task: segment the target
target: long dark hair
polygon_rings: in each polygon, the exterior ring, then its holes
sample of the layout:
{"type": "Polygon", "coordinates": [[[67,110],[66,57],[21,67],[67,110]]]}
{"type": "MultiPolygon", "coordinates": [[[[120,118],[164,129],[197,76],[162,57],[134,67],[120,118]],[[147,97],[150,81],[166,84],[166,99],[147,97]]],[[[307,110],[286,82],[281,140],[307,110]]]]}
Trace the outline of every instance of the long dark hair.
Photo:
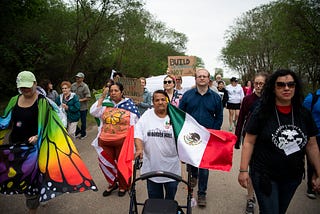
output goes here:
{"type": "Polygon", "coordinates": [[[265,118],[266,117],[270,116],[270,113],[274,111],[275,101],[276,97],[275,96],[275,86],[277,78],[280,77],[288,75],[292,76],[296,84],[295,87],[295,92],[293,97],[292,98],[291,103],[296,113],[301,111],[300,110],[302,105],[302,98],[303,100],[302,91],[302,86],[300,81],[297,75],[292,71],[288,69],[279,69],[269,76],[268,80],[267,80],[262,93],[261,111],[265,118]]]}

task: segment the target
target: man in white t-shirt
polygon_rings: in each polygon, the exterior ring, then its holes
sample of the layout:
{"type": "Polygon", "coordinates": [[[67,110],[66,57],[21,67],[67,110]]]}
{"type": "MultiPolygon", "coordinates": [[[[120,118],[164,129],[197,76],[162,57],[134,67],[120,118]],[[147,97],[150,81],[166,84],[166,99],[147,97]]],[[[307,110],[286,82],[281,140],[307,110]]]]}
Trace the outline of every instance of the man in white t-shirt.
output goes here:
{"type": "MultiPolygon", "coordinates": [[[[153,109],[149,109],[144,113],[135,126],[134,134],[136,150],[135,157],[143,158],[143,164],[141,170],[141,174],[147,173],[153,171],[167,171],[181,176],[181,165],[178,157],[173,130],[167,111],[168,99],[169,101],[168,95],[162,90],[158,90],[153,93],[152,102],[153,100],[153,109]]],[[[170,199],[173,200],[177,190],[178,182],[172,179],[161,177],[155,177],[147,180],[148,198],[170,199]]]]}

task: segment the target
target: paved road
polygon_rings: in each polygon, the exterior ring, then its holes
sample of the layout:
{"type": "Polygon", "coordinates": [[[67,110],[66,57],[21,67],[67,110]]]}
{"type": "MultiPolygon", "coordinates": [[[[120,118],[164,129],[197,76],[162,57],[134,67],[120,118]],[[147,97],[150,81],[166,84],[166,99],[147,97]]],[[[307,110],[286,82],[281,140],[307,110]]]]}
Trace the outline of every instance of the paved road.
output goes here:
{"type": "MultiPolygon", "coordinates": [[[[90,144],[97,132],[97,128],[93,127],[88,130],[88,138],[81,140],[76,140],[75,143],[83,159],[87,165],[99,190],[98,192],[88,191],[83,193],[67,194],[58,197],[49,201],[45,206],[41,206],[38,211],[39,214],[88,214],[92,213],[103,214],[123,214],[128,213],[130,199],[129,194],[120,199],[115,191],[110,197],[102,197],[102,192],[108,186],[97,164],[97,156],[95,151],[90,144]]],[[[198,214],[210,213],[215,214],[238,214],[244,213],[246,191],[238,184],[237,179],[240,154],[240,150],[235,150],[234,154],[232,170],[230,172],[210,171],[210,175],[208,187],[207,200],[207,208],[193,208],[193,213],[198,214]]],[[[303,181],[296,193],[291,203],[287,213],[292,214],[313,214],[320,213],[320,196],[314,200],[310,200],[305,196],[306,188],[306,183],[303,181]]],[[[0,213],[13,214],[27,213],[24,202],[24,195],[16,195],[12,196],[0,195],[0,213]]],[[[137,190],[138,200],[143,201],[146,197],[146,187],[144,181],[137,184],[137,190]]],[[[182,204],[186,202],[186,190],[184,186],[180,184],[177,195],[177,200],[182,204]]],[[[227,131],[227,115],[225,111],[225,118],[223,128],[227,131]]],[[[258,213],[258,207],[255,212],[258,213]]]]}

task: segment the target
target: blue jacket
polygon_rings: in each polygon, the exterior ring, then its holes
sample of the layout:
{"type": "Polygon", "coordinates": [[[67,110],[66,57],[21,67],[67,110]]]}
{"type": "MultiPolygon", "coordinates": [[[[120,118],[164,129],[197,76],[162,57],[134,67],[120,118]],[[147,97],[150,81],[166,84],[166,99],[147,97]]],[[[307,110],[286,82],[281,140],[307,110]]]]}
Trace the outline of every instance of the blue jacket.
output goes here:
{"type": "Polygon", "coordinates": [[[191,115],[197,122],[206,128],[220,130],[223,120],[223,108],[220,96],[215,92],[210,89],[203,95],[199,94],[196,87],[185,92],[181,100],[180,101],[179,108],[191,115]]]}
{"type": "MultiPolygon", "coordinates": [[[[319,97],[317,101],[314,105],[313,107],[312,114],[314,121],[315,121],[319,131],[318,136],[320,136],[320,97],[319,97]]],[[[311,93],[309,93],[306,97],[303,103],[303,106],[310,110],[311,110],[311,106],[313,97],[313,94],[311,93]]],[[[320,89],[319,88],[316,92],[317,95],[320,96],[320,89]]]]}

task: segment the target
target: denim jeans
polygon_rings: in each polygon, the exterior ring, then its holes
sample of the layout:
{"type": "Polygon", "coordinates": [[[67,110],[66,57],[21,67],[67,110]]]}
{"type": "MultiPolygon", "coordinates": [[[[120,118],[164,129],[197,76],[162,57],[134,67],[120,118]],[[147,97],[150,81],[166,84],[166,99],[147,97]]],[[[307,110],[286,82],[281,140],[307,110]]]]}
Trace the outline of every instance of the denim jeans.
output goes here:
{"type": "Polygon", "coordinates": [[[83,110],[81,111],[80,112],[81,127],[80,129],[77,125],[76,133],[76,137],[80,132],[81,136],[82,137],[86,135],[86,123],[87,111],[89,110],[83,110]]]}
{"type": "Polygon", "coordinates": [[[250,175],[257,199],[259,204],[260,214],[285,214],[287,209],[294,194],[296,190],[300,184],[302,180],[302,178],[290,179],[279,181],[270,180],[271,184],[271,194],[269,195],[265,194],[260,185],[261,178],[261,174],[254,170],[250,170],[250,175]]]}
{"type": "Polygon", "coordinates": [[[175,181],[163,183],[156,183],[148,179],[147,180],[147,185],[148,193],[148,197],[154,199],[169,199],[174,200],[175,196],[177,191],[178,181],[175,181]],[[164,188],[165,190],[165,197],[164,194],[164,188]]]}
{"type": "Polygon", "coordinates": [[[197,191],[198,196],[206,196],[207,184],[208,184],[209,170],[207,169],[198,168],[193,166],[191,166],[191,176],[198,179],[198,193],[197,191]]]}

